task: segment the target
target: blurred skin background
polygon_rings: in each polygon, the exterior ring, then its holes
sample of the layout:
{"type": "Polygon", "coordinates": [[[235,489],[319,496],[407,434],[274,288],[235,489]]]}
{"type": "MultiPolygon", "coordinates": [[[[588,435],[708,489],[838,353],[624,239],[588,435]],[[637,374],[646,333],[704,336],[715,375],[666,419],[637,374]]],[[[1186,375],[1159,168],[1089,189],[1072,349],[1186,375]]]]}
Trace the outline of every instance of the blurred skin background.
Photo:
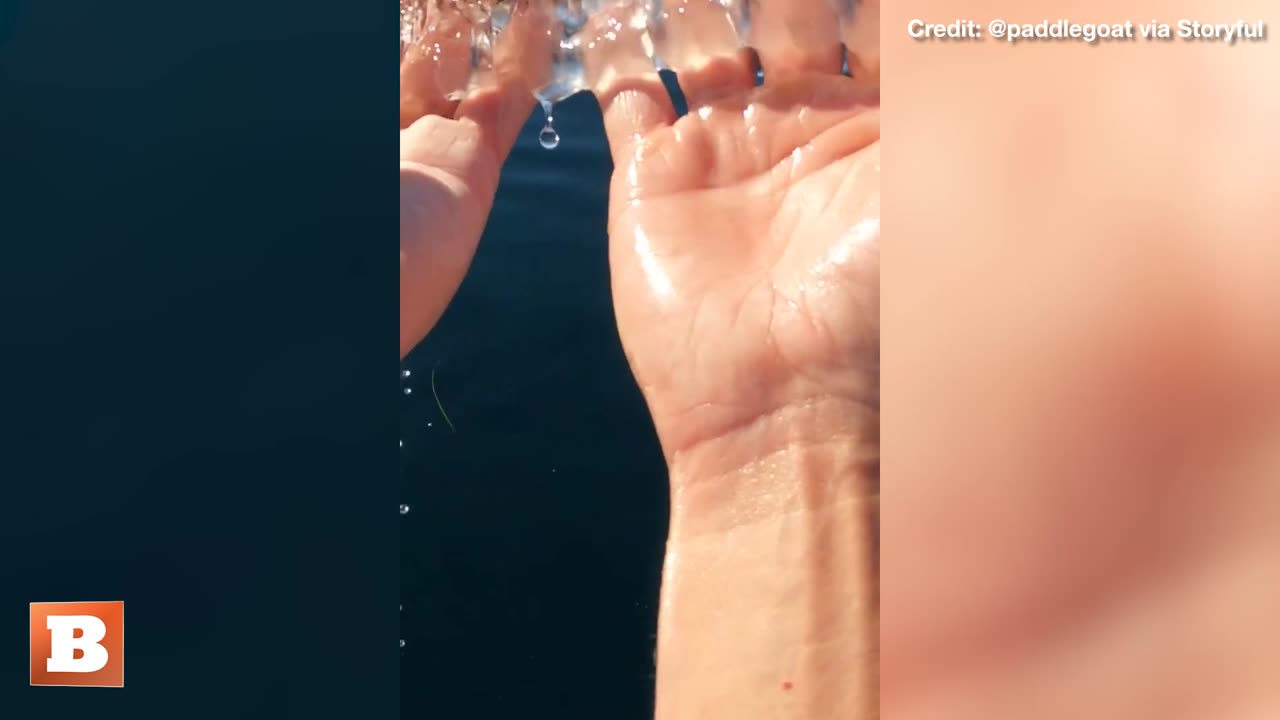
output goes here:
{"type": "Polygon", "coordinates": [[[1280,130],[1280,47],[1274,42],[1227,44],[1185,41],[1109,43],[915,42],[905,34],[908,20],[1135,22],[1277,20],[1274,2],[940,2],[889,2],[882,11],[883,83],[882,417],[881,590],[882,714],[891,720],[1072,718],[1247,720],[1280,717],[1280,130]]]}

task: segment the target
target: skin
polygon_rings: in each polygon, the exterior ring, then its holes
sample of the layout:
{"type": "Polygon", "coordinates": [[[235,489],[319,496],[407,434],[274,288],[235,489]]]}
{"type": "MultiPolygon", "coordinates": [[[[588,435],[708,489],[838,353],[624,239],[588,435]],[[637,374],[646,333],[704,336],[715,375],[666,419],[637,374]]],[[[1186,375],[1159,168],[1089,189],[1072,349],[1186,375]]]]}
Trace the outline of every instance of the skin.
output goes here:
{"type": "MultiPolygon", "coordinates": [[[[901,30],[911,18],[955,17],[955,5],[939,1],[885,7],[884,43],[895,44],[894,160],[885,177],[886,215],[893,219],[893,243],[885,258],[885,474],[881,618],[883,714],[893,720],[1247,720],[1280,716],[1280,358],[1279,152],[1280,94],[1267,77],[1280,58],[1277,39],[1255,44],[1133,43],[1097,48],[1057,42],[1008,48],[995,44],[916,43],[901,30]]],[[[1071,19],[1196,18],[1210,6],[1189,2],[1086,2],[1071,8],[1071,19]]],[[[1058,18],[1051,3],[966,3],[966,18],[1058,18]]],[[[1273,4],[1247,0],[1212,7],[1219,17],[1266,18],[1273,4]]]]}
{"type": "Polygon", "coordinates": [[[535,72],[545,72],[545,64],[523,61],[531,41],[545,28],[533,16],[517,16],[496,51],[491,81],[484,90],[468,93],[460,103],[449,99],[452,90],[464,85],[469,60],[468,45],[459,35],[468,29],[453,22],[430,27],[421,44],[406,49],[401,59],[400,143],[400,359],[419,343],[436,323],[457,290],[470,265],[496,193],[500,169],[534,104],[529,82],[535,72]]]}
{"type": "MultiPolygon", "coordinates": [[[[1100,52],[1053,75],[1048,53],[1023,56],[1027,83],[1052,96],[1037,104],[1024,92],[974,97],[974,78],[1009,73],[1008,57],[992,55],[989,67],[960,64],[953,49],[927,61],[952,71],[900,115],[922,161],[912,176],[914,202],[935,212],[896,214],[905,252],[924,254],[911,268],[921,311],[896,323],[894,411],[899,419],[886,567],[884,715],[894,718],[1258,718],[1275,716],[1279,585],[1275,580],[1279,406],[1274,161],[1265,151],[1278,109],[1255,60],[1237,51],[1169,69],[1172,56],[1144,51],[1123,64],[1100,52]],[[1113,112],[1062,116],[1060,107],[1111,107],[1113,112]],[[951,107],[946,124],[930,110],[951,107]]],[[[763,90],[748,90],[741,63],[682,71],[686,94],[706,111],[675,122],[655,85],[632,81],[598,85],[617,160],[610,227],[619,326],[670,460],[674,502],[659,642],[658,718],[874,717],[876,700],[874,510],[877,406],[872,361],[841,362],[879,341],[871,310],[845,319],[839,310],[874,303],[873,253],[859,253],[831,306],[795,301],[820,285],[805,264],[841,236],[824,219],[852,228],[862,217],[837,200],[867,200],[878,142],[765,182],[761,171],[792,148],[840,137],[857,112],[844,114],[816,55],[796,54],[789,33],[767,33],[760,54],[770,79],[763,90]],[[850,357],[813,329],[830,325],[855,344],[850,357]],[[824,178],[834,165],[858,188],[841,195],[824,178]],[[802,110],[821,130],[795,131],[802,110]],[[832,200],[806,209],[804,197],[832,200]]],[[[875,42],[855,28],[845,31],[856,78],[876,73],[875,42]]]]}
{"type": "MultiPolygon", "coordinates": [[[[611,264],[620,333],[632,367],[649,404],[671,468],[672,516],[664,576],[658,648],[657,718],[872,718],[877,704],[874,539],[874,497],[878,490],[878,111],[845,78],[776,65],[762,89],[749,89],[749,80],[727,95],[704,96],[694,80],[684,90],[697,110],[670,125],[665,97],[654,88],[632,87],[605,101],[606,121],[618,166],[611,195],[611,264]]],[[[706,75],[744,76],[724,66],[706,75]]],[[[709,83],[723,92],[727,77],[709,83]]]]}
{"type": "MultiPolygon", "coordinates": [[[[825,1],[757,3],[758,45],[767,83],[756,89],[754,57],[734,52],[704,66],[677,69],[692,112],[679,121],[656,75],[619,75],[606,69],[636,66],[637,42],[595,43],[585,58],[590,82],[600,99],[615,164],[609,222],[612,283],[619,330],[633,372],[647,400],[670,468],[672,516],[664,575],[658,649],[657,718],[871,718],[877,713],[876,498],[878,494],[879,96],[840,74],[840,26],[825,1]],[[825,21],[794,22],[806,12],[825,21]]],[[[401,356],[431,327],[462,278],[490,207],[498,163],[511,146],[500,111],[487,123],[467,100],[453,119],[416,119],[402,139],[402,213],[401,356]],[[451,238],[448,246],[423,239],[426,235],[451,238]]]]}

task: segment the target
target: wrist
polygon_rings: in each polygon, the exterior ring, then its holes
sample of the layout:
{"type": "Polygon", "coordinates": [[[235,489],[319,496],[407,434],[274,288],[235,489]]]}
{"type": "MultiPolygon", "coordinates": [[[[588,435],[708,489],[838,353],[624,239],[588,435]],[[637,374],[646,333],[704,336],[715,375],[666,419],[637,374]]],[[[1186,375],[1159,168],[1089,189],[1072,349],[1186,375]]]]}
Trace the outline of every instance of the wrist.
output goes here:
{"type": "Polygon", "coordinates": [[[827,396],[785,405],[729,432],[673,454],[670,463],[672,494],[671,540],[678,541],[685,536],[720,532],[763,518],[785,514],[819,512],[838,504],[878,502],[879,482],[879,409],[844,397],[827,396]]]}
{"type": "Polygon", "coordinates": [[[787,718],[872,718],[878,703],[878,561],[878,435],[874,413],[843,403],[824,401],[780,411],[731,435],[685,453],[673,469],[671,529],[664,572],[658,646],[658,719],[686,717],[787,718]]]}

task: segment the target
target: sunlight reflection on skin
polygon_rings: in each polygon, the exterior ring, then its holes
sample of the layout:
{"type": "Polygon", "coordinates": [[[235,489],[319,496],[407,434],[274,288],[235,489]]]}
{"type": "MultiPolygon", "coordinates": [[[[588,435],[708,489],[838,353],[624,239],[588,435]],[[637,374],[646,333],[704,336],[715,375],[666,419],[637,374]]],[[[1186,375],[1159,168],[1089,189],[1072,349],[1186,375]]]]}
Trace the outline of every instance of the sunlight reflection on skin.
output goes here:
{"type": "Polygon", "coordinates": [[[652,244],[648,236],[642,228],[638,227],[634,229],[635,241],[635,248],[651,290],[656,297],[663,301],[668,300],[674,296],[674,290],[672,282],[663,265],[655,254],[652,244]]]}
{"type": "Polygon", "coordinates": [[[816,273],[820,276],[824,274],[834,267],[841,267],[851,264],[856,256],[870,251],[873,246],[879,242],[880,232],[880,221],[879,217],[861,219],[837,242],[833,245],[827,257],[821,261],[816,269],[816,273]]]}

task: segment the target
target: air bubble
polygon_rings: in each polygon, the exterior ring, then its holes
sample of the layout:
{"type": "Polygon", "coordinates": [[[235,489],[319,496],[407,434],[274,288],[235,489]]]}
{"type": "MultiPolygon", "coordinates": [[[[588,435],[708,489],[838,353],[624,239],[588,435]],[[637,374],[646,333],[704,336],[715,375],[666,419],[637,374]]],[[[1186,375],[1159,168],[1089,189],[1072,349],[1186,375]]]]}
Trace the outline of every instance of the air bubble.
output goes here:
{"type": "Polygon", "coordinates": [[[400,639],[399,641],[399,645],[402,649],[405,647],[406,643],[404,639],[400,639]]]}
{"type": "Polygon", "coordinates": [[[403,393],[406,395],[411,395],[413,391],[411,387],[407,387],[403,389],[403,393]]]}
{"type": "Polygon", "coordinates": [[[411,371],[407,369],[401,371],[401,378],[406,379],[410,377],[411,375],[411,371]]]}
{"type": "Polygon", "coordinates": [[[399,504],[399,512],[402,516],[407,514],[410,510],[410,506],[406,504],[399,504]]]}

